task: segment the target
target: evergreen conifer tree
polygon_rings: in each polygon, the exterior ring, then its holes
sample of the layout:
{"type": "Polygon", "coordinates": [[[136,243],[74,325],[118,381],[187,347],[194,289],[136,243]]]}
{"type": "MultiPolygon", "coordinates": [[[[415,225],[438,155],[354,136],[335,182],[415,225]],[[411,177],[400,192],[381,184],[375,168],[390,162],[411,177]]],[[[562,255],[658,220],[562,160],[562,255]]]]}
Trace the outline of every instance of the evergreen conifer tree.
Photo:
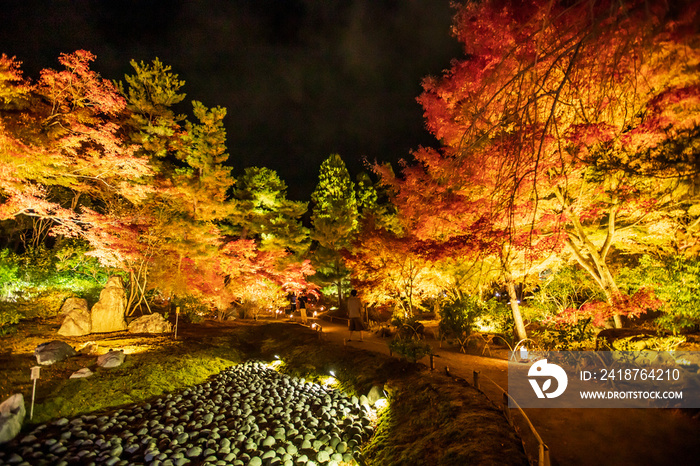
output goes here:
{"type": "Polygon", "coordinates": [[[327,283],[333,283],[337,286],[338,306],[342,308],[343,298],[342,284],[348,273],[340,253],[344,249],[350,247],[352,238],[358,227],[358,209],[355,188],[344,162],[339,154],[333,154],[321,164],[319,182],[312,195],[313,208],[311,218],[313,226],[312,238],[319,244],[314,253],[313,264],[317,272],[316,277],[327,283]]]}

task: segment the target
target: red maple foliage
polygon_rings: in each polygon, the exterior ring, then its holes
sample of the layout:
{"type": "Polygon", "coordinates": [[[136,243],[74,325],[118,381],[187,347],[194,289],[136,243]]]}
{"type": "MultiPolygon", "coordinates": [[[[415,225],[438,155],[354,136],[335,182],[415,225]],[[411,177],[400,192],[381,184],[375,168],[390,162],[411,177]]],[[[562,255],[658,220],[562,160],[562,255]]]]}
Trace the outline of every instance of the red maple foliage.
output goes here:
{"type": "Polygon", "coordinates": [[[590,318],[593,325],[599,327],[603,327],[614,315],[623,316],[629,318],[637,318],[645,314],[650,311],[658,310],[663,305],[663,301],[657,298],[651,288],[642,288],[631,296],[620,294],[613,304],[603,301],[588,302],[579,309],[571,308],[566,309],[554,318],[554,323],[560,323],[575,324],[580,320],[590,318]]]}
{"type": "Polygon", "coordinates": [[[453,61],[450,69],[440,78],[427,78],[419,101],[425,109],[426,125],[442,144],[440,150],[421,148],[414,152],[415,165],[405,166],[399,179],[386,167],[375,167],[396,193],[395,200],[408,228],[422,239],[443,243],[468,232],[491,243],[487,250],[500,258],[506,283],[562,250],[564,243],[605,292],[610,308],[625,298],[618,289],[605,261],[624,228],[640,224],[651,212],[666,208],[669,184],[658,180],[686,178],[695,172],[694,159],[684,155],[668,161],[667,145],[692,133],[698,124],[699,75],[694,71],[700,62],[696,24],[698,9],[696,2],[680,2],[671,9],[667,3],[650,4],[641,0],[572,2],[487,0],[462,4],[455,18],[454,34],[465,44],[465,58],[453,61]],[[601,246],[590,236],[601,228],[607,236],[601,246]]]}

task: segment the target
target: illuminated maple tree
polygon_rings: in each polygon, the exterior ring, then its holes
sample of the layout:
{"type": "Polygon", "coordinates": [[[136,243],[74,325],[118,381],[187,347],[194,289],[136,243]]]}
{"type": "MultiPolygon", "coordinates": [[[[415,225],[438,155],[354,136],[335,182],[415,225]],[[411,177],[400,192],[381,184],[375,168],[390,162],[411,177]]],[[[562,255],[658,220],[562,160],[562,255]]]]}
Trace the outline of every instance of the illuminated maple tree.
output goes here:
{"type": "Polygon", "coordinates": [[[638,1],[616,2],[487,1],[464,4],[456,15],[454,33],[465,45],[466,58],[456,61],[441,79],[427,78],[419,101],[424,105],[427,128],[443,143],[440,150],[421,148],[413,153],[417,164],[405,168],[399,181],[378,166],[378,170],[395,188],[399,207],[419,236],[438,242],[456,241],[467,232],[478,235],[488,243],[485,250],[499,258],[520,338],[526,337],[515,305],[514,278],[543,267],[564,244],[604,292],[616,324],[620,325],[618,305],[628,301],[617,287],[608,265],[608,252],[620,242],[622,229],[635,227],[667,207],[674,190],[668,180],[677,183],[695,172],[692,153],[681,151],[670,161],[667,148],[696,133],[698,113],[697,35],[692,27],[698,9],[690,2],[682,2],[675,8],[638,1]]]}
{"type": "Polygon", "coordinates": [[[307,234],[298,222],[306,205],[285,200],[285,185],[272,171],[259,170],[258,175],[270,174],[268,186],[255,186],[256,174],[251,171],[244,188],[254,197],[235,200],[229,198],[235,181],[228,166],[223,121],[227,110],[219,107],[209,109],[199,102],[193,102],[194,123],[172,109],[186,97],[180,90],[184,83],[157,59],[150,64],[132,62],[135,74],[126,76],[126,84],[113,85],[89,68],[95,56],[83,50],[58,58],[65,70],[43,70],[35,86],[23,79],[18,62],[3,55],[0,59],[0,216],[20,224],[27,219],[39,219],[30,225],[32,244],[45,241],[47,232],[60,237],[81,237],[91,247],[88,253],[104,265],[126,273],[129,314],[142,304],[148,307],[146,292],[154,287],[168,297],[176,293],[198,295],[222,312],[236,299],[278,300],[288,292],[316,292],[306,277],[314,272],[307,261],[302,260],[307,234]],[[232,225],[239,227],[251,208],[266,210],[268,229],[250,236],[230,230],[232,225]],[[258,198],[273,194],[270,187],[277,189],[275,205],[267,205],[258,198]],[[296,241],[294,254],[289,246],[296,241]]]}
{"type": "Polygon", "coordinates": [[[344,252],[345,265],[351,270],[353,286],[362,291],[363,300],[369,305],[389,306],[397,311],[401,318],[411,318],[428,298],[434,298],[444,287],[445,278],[440,274],[434,263],[420,247],[415,237],[398,235],[384,230],[366,228],[359,236],[351,249],[344,252]]]}

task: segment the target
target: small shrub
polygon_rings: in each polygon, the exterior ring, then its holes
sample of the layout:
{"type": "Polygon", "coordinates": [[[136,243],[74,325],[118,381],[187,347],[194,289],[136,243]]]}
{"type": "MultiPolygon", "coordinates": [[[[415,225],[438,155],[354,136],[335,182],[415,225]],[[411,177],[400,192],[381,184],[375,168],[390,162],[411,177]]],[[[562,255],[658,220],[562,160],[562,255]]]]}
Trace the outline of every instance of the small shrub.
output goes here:
{"type": "Polygon", "coordinates": [[[18,258],[7,249],[0,250],[0,301],[7,300],[12,298],[20,280],[19,271],[18,258]]]}
{"type": "Polygon", "coordinates": [[[22,317],[20,312],[18,312],[14,303],[10,303],[0,302],[0,336],[6,335],[14,332],[16,328],[16,325],[22,317]]]}
{"type": "Polygon", "coordinates": [[[490,333],[494,333],[499,335],[511,346],[515,343],[514,322],[512,312],[509,306],[494,299],[485,302],[487,308],[483,314],[476,319],[475,323],[481,328],[490,333]]]}
{"type": "Polygon", "coordinates": [[[205,316],[209,313],[209,305],[197,297],[192,295],[186,295],[184,296],[177,296],[173,298],[173,305],[180,308],[180,316],[185,322],[194,323],[198,323],[204,320],[205,316]]]}
{"type": "Polygon", "coordinates": [[[389,343],[389,347],[391,351],[401,356],[414,363],[419,359],[427,355],[432,354],[432,348],[427,342],[412,338],[396,338],[389,343]]]}
{"type": "Polygon", "coordinates": [[[658,326],[675,334],[687,329],[693,329],[700,325],[700,308],[697,304],[700,299],[700,259],[681,256],[670,257],[663,261],[645,255],[641,257],[637,267],[623,269],[618,280],[633,292],[649,287],[653,290],[655,297],[660,299],[664,303],[661,309],[662,313],[656,320],[658,326]]]}
{"type": "Polygon", "coordinates": [[[397,331],[399,338],[411,338],[418,339],[423,338],[424,330],[424,325],[420,322],[416,316],[412,316],[405,318],[400,317],[400,314],[395,314],[391,322],[392,325],[397,328],[397,331]]]}
{"type": "Polygon", "coordinates": [[[555,317],[568,309],[578,309],[587,303],[597,301],[605,301],[605,297],[591,277],[587,272],[576,266],[566,265],[557,270],[546,279],[538,288],[530,302],[530,313],[539,320],[555,317]]]}
{"type": "Polygon", "coordinates": [[[617,339],[612,344],[612,350],[619,351],[641,351],[645,350],[652,351],[675,351],[680,345],[686,341],[684,336],[649,337],[628,336],[628,337],[617,339]]]}
{"type": "Polygon", "coordinates": [[[533,337],[543,349],[547,350],[566,351],[580,351],[593,349],[595,345],[593,328],[590,324],[592,319],[590,318],[580,320],[574,324],[561,322],[552,327],[539,332],[534,333],[533,337]]]}
{"type": "Polygon", "coordinates": [[[451,300],[447,302],[441,307],[439,312],[440,318],[439,328],[440,334],[448,338],[456,339],[463,351],[467,340],[471,334],[475,326],[476,320],[488,310],[488,306],[478,297],[467,296],[451,300]]]}

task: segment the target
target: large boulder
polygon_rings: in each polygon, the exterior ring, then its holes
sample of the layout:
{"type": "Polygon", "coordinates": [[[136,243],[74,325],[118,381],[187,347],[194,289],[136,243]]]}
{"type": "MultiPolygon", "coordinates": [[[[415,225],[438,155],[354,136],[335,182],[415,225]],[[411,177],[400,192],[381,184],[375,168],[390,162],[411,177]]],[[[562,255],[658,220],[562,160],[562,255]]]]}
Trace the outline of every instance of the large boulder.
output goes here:
{"type": "Polygon", "coordinates": [[[13,395],[0,404],[0,444],[5,443],[11,440],[20,432],[22,424],[26,411],[22,394],[18,393],[13,395]]]}
{"type": "Polygon", "coordinates": [[[91,323],[92,333],[102,333],[120,331],[124,331],[127,327],[125,319],[126,303],[126,295],[120,277],[110,277],[107,284],[100,294],[100,299],[92,308],[91,323]]]}
{"type": "Polygon", "coordinates": [[[66,336],[81,336],[91,333],[92,327],[91,315],[88,306],[87,300],[80,298],[67,298],[61,309],[60,314],[65,315],[63,322],[58,332],[59,335],[66,336]]]}
{"type": "Polygon", "coordinates": [[[97,365],[101,367],[108,368],[116,367],[122,364],[125,359],[125,353],[121,350],[117,351],[111,350],[109,352],[99,356],[97,360],[97,365]]]}
{"type": "Polygon", "coordinates": [[[77,353],[73,347],[64,342],[55,339],[54,341],[43,343],[36,347],[34,354],[37,360],[40,365],[49,365],[73,356],[77,355],[77,353]]]}
{"type": "Polygon", "coordinates": [[[129,332],[134,333],[167,333],[172,331],[172,324],[166,321],[161,314],[153,313],[153,314],[141,316],[130,323],[128,327],[129,332]]]}

